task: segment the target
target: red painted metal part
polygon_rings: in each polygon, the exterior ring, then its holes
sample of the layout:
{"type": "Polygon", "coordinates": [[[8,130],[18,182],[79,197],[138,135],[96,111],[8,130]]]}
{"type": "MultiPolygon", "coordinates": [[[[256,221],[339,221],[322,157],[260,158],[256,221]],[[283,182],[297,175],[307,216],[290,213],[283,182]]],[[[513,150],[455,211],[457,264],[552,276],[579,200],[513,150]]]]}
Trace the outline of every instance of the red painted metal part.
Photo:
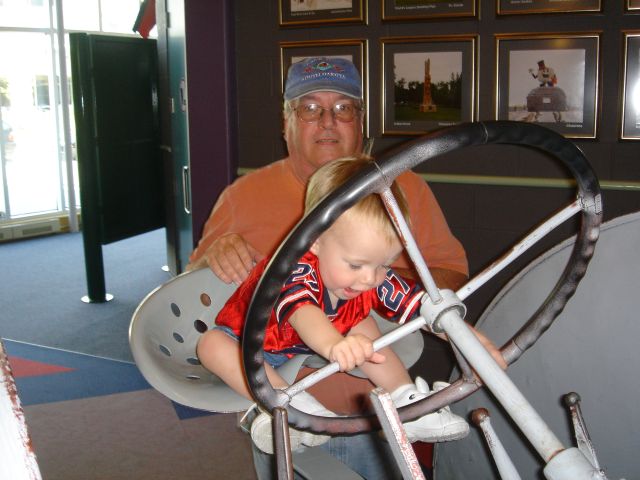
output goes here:
{"type": "Polygon", "coordinates": [[[5,478],[19,479],[40,480],[41,476],[30,436],[27,427],[22,406],[20,401],[7,355],[3,345],[0,340],[0,427],[2,431],[0,438],[0,477],[5,478]]]}

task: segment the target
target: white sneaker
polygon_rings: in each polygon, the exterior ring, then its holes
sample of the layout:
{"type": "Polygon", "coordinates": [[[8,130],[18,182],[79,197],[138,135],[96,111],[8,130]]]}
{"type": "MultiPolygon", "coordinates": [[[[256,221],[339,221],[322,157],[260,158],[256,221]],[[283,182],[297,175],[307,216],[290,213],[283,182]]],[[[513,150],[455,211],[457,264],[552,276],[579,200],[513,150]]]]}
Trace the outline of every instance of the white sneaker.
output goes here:
{"type": "MultiPolygon", "coordinates": [[[[261,412],[251,424],[251,438],[255,445],[262,451],[268,454],[274,454],[274,448],[272,420],[271,415],[266,412],[261,412]]],[[[301,392],[291,399],[290,405],[299,410],[313,415],[335,417],[336,414],[328,410],[312,396],[305,392],[301,392]]],[[[290,427],[289,431],[291,450],[294,451],[304,446],[312,447],[324,444],[331,438],[329,435],[321,435],[295,429],[290,427]]]]}
{"type": "MultiPolygon", "coordinates": [[[[466,437],[469,432],[469,426],[463,418],[451,412],[447,406],[435,412],[424,416],[412,421],[404,423],[404,427],[410,442],[421,441],[433,443],[456,440],[466,437]]],[[[396,407],[401,407],[418,401],[430,395],[428,384],[424,379],[417,377],[415,383],[402,386],[391,393],[391,397],[396,407]]],[[[439,381],[434,383],[433,393],[443,389],[450,384],[439,381]]]]}

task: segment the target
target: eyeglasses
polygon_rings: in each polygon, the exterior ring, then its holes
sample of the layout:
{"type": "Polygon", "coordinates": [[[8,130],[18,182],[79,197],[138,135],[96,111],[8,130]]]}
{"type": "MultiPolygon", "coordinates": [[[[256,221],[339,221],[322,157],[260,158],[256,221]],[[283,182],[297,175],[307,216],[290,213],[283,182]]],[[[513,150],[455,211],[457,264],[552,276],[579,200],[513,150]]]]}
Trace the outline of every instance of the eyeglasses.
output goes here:
{"type": "Polygon", "coordinates": [[[307,123],[312,123],[321,119],[325,111],[330,111],[335,119],[341,122],[352,122],[356,116],[361,110],[351,103],[338,103],[328,109],[314,103],[310,103],[300,105],[294,109],[299,119],[307,123]]]}

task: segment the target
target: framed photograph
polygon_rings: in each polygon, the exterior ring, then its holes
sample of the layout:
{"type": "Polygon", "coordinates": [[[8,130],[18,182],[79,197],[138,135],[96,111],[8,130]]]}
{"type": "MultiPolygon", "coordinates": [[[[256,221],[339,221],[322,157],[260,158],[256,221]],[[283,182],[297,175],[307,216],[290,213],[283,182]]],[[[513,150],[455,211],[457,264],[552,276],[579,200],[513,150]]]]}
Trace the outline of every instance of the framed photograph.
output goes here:
{"type": "Polygon", "coordinates": [[[621,139],[640,140],[640,32],[624,34],[625,56],[623,80],[621,136],[621,139]]]}
{"type": "Polygon", "coordinates": [[[539,123],[570,138],[595,138],[598,106],[599,72],[599,35],[595,33],[579,34],[553,34],[530,36],[508,35],[496,35],[497,51],[496,116],[497,120],[513,120],[539,123]]]}
{"type": "Polygon", "coordinates": [[[362,84],[362,88],[365,113],[363,124],[365,137],[368,137],[368,73],[366,61],[367,57],[367,41],[364,39],[345,39],[341,40],[313,41],[291,42],[280,42],[281,62],[281,92],[284,93],[284,89],[286,77],[289,67],[294,63],[308,57],[338,57],[345,58],[352,61],[360,73],[362,84]]]}
{"type": "Polygon", "coordinates": [[[476,6],[477,0],[457,0],[453,1],[431,0],[382,0],[382,20],[400,20],[431,19],[443,17],[475,17],[477,13],[476,6]]]}
{"type": "Polygon", "coordinates": [[[419,135],[438,128],[474,120],[476,116],[476,81],[477,36],[465,36],[382,38],[383,97],[383,135],[419,135]]]}
{"type": "MultiPolygon", "coordinates": [[[[511,14],[552,13],[587,12],[600,12],[602,0],[501,0],[497,0],[497,11],[498,15],[511,14]]],[[[629,1],[639,1],[637,0],[626,0],[629,1]]]]}
{"type": "Polygon", "coordinates": [[[629,11],[640,10],[640,0],[626,0],[626,4],[625,7],[627,11],[629,11]]]}
{"type": "Polygon", "coordinates": [[[366,0],[279,0],[280,26],[315,24],[346,23],[365,23],[366,19],[365,10],[366,0]]]}

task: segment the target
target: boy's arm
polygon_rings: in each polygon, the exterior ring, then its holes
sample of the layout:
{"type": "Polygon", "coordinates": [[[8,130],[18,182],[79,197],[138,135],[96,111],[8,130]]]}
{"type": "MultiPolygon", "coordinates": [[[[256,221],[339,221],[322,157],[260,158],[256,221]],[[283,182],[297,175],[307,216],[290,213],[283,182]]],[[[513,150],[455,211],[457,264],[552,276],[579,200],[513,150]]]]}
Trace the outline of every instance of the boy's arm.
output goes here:
{"type": "Polygon", "coordinates": [[[333,326],[321,309],[313,305],[306,305],[297,309],[291,316],[289,322],[306,345],[318,354],[332,362],[338,362],[342,371],[348,371],[368,361],[378,363],[384,361],[384,356],[373,351],[373,345],[371,340],[365,336],[356,334],[343,337],[333,326]]]}

